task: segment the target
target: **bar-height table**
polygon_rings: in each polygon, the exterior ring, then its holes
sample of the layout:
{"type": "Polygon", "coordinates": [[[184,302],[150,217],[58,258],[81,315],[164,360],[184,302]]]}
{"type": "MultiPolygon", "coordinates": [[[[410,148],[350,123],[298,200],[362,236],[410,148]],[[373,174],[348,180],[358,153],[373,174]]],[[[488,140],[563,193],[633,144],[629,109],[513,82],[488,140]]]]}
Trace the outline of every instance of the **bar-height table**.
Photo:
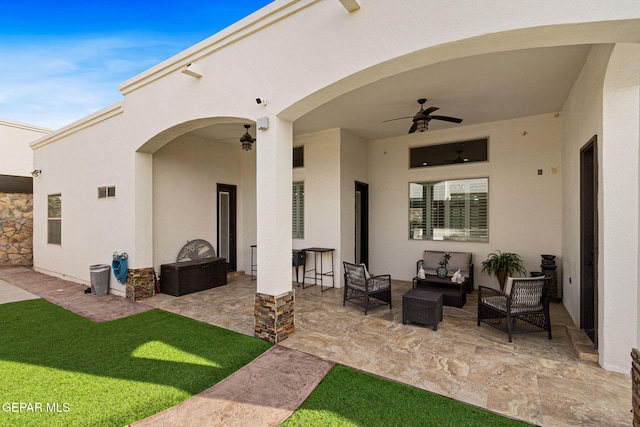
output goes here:
{"type": "Polygon", "coordinates": [[[324,277],[331,277],[332,281],[331,288],[335,287],[335,280],[333,268],[334,262],[334,253],[335,249],[331,248],[310,247],[301,250],[308,252],[313,252],[314,268],[306,270],[306,273],[313,272],[313,276],[304,276],[302,286],[305,290],[305,278],[314,279],[314,285],[317,285],[318,278],[320,279],[321,285],[321,292],[324,292],[323,285],[323,281],[324,277]],[[331,270],[325,271],[323,267],[323,255],[330,252],[331,256],[331,270]],[[318,271],[318,255],[320,259],[320,268],[318,271]]]}

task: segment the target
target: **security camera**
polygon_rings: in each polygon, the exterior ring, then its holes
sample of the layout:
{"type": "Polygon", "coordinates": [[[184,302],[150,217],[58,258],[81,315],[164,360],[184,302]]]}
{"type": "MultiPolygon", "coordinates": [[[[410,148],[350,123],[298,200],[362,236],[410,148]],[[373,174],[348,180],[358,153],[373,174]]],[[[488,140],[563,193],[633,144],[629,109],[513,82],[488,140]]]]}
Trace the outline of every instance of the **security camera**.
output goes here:
{"type": "Polygon", "coordinates": [[[267,100],[264,98],[256,98],[256,103],[259,105],[266,106],[267,104],[267,100]]]}

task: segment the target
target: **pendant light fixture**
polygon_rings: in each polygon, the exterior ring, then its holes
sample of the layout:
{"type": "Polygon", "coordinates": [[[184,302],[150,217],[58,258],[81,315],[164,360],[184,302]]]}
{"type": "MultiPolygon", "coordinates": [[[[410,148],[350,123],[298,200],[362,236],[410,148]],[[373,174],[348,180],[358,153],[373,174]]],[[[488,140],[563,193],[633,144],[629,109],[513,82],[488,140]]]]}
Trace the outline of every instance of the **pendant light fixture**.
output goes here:
{"type": "Polygon", "coordinates": [[[240,138],[240,141],[242,145],[242,149],[245,151],[250,151],[252,148],[252,144],[257,140],[249,134],[250,125],[245,124],[244,126],[246,130],[245,134],[240,138]]]}

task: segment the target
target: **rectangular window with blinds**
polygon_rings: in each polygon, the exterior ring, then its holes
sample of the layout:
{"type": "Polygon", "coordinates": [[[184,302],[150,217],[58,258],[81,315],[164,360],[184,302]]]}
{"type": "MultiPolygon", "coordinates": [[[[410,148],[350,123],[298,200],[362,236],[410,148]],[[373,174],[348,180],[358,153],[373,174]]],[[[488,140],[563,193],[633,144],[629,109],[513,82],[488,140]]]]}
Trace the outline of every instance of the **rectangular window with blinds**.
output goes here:
{"type": "Polygon", "coordinates": [[[48,195],[48,244],[54,244],[61,245],[61,194],[48,195]]]}
{"type": "Polygon", "coordinates": [[[484,242],[488,242],[488,178],[467,179],[425,182],[412,182],[409,186],[409,238],[417,240],[442,240],[484,242]]]}
{"type": "Polygon", "coordinates": [[[293,182],[292,199],[292,237],[295,239],[304,239],[304,182],[293,182]]]}

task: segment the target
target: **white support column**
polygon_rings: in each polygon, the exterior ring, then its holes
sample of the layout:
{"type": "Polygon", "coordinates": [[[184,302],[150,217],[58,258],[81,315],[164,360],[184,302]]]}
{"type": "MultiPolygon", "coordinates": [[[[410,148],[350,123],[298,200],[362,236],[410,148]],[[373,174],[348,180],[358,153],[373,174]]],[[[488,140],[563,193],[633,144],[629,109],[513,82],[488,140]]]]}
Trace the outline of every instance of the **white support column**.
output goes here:
{"type": "Polygon", "coordinates": [[[640,73],[637,66],[640,60],[640,46],[629,44],[617,44],[612,52],[604,81],[601,186],[602,201],[599,254],[602,267],[599,271],[598,286],[599,313],[598,320],[600,363],[605,369],[628,373],[631,348],[638,346],[639,259],[639,214],[640,208],[639,193],[640,93],[640,73]]]}
{"type": "Polygon", "coordinates": [[[135,236],[135,250],[133,256],[129,260],[129,265],[134,268],[149,267],[153,266],[153,161],[152,154],[140,153],[134,153],[135,159],[134,165],[135,169],[134,174],[135,183],[134,206],[135,224],[134,228],[135,236]]]}
{"type": "Polygon", "coordinates": [[[255,309],[255,335],[271,342],[277,342],[287,337],[293,330],[293,295],[291,274],[292,240],[292,154],[293,125],[290,121],[275,117],[270,119],[270,128],[258,131],[256,136],[257,140],[254,146],[257,151],[256,179],[257,207],[257,269],[257,287],[255,309]]]}

